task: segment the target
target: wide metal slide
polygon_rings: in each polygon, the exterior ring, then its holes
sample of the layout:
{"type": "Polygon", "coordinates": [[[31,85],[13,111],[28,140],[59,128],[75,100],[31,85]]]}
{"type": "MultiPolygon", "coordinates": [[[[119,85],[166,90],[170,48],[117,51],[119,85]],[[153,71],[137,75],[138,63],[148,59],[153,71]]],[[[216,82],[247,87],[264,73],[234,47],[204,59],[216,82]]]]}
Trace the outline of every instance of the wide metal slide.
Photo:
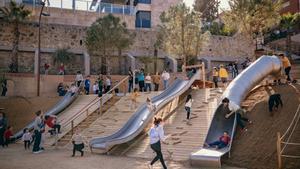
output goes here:
{"type": "MultiPolygon", "coordinates": [[[[280,73],[282,65],[281,66],[281,61],[278,57],[274,56],[262,56],[253,63],[234,79],[226,89],[221,97],[223,98],[227,97],[230,101],[240,106],[241,103],[245,98],[250,91],[268,75],[272,75],[276,76],[280,73]]],[[[216,141],[222,135],[224,131],[227,131],[231,137],[231,141],[234,135],[236,124],[236,117],[231,115],[231,118],[227,119],[223,116],[226,115],[222,112],[221,103],[220,103],[214,114],[205,142],[210,143],[216,141]]],[[[221,167],[221,157],[229,152],[232,145],[232,141],[231,144],[225,148],[219,150],[208,148],[202,148],[195,152],[190,155],[191,164],[193,165],[209,167],[221,167]]]]}
{"type": "MultiPolygon", "coordinates": [[[[72,93],[71,92],[67,92],[63,98],[59,100],[59,102],[55,104],[52,108],[45,113],[43,114],[46,115],[56,115],[63,111],[66,108],[77,98],[78,94],[78,92],[76,92],[72,97],[72,93]]],[[[17,139],[21,138],[23,134],[23,130],[20,130],[13,136],[17,139]]],[[[27,129],[32,130],[34,126],[34,121],[33,121],[23,128],[29,128],[27,129]]]]}
{"type": "MultiPolygon", "coordinates": [[[[155,115],[155,113],[150,112],[147,107],[146,102],[140,106],[133,116],[127,121],[123,127],[113,134],[109,136],[103,137],[93,138],[90,142],[90,147],[92,151],[95,150],[99,151],[102,153],[108,152],[113,146],[131,141],[133,139],[141,133],[144,129],[152,120],[155,115]]],[[[200,71],[197,71],[190,80],[176,79],[171,86],[170,86],[164,91],[160,95],[156,96],[151,99],[153,103],[158,108],[155,110],[159,110],[162,108],[168,103],[175,98],[178,97],[188,90],[193,83],[200,74],[200,71]]]]}

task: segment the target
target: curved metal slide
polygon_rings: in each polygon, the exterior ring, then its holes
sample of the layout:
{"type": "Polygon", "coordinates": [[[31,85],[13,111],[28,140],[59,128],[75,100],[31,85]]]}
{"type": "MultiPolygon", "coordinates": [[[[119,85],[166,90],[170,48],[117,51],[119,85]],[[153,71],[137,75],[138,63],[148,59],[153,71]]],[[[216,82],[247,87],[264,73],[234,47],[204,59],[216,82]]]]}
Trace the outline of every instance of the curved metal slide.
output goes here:
{"type": "MultiPolygon", "coordinates": [[[[72,97],[72,93],[71,92],[67,92],[64,97],[49,110],[43,115],[56,115],[58,114],[66,108],[75,100],[78,95],[77,91],[72,97]]],[[[23,130],[21,130],[15,134],[14,137],[17,139],[21,138],[23,133],[23,130]]],[[[34,125],[34,121],[33,121],[23,128],[28,128],[29,130],[33,129],[34,125]]]]}
{"type": "MultiPolygon", "coordinates": [[[[109,136],[105,137],[93,138],[90,142],[90,146],[91,150],[96,149],[101,150],[102,154],[108,151],[114,146],[120,144],[125,143],[133,139],[140,134],[153,118],[155,114],[150,112],[147,107],[145,102],[142,106],[140,106],[133,116],[128,120],[122,128],[115,133],[109,136]]],[[[162,108],[170,101],[179,96],[189,89],[190,87],[196,79],[200,75],[200,71],[197,71],[194,75],[190,80],[186,80],[176,79],[171,86],[170,86],[163,92],[159,95],[152,98],[152,102],[156,105],[158,110],[162,108]]]]}
{"type": "MultiPolygon", "coordinates": [[[[268,75],[276,75],[280,73],[281,67],[281,61],[278,57],[274,56],[262,56],[253,63],[233,80],[223,93],[222,98],[227,97],[230,101],[236,103],[234,104],[240,105],[250,91],[268,75]]],[[[221,103],[219,103],[219,106],[216,110],[209,129],[205,142],[208,143],[218,140],[225,130],[227,131],[231,137],[232,141],[235,130],[236,124],[236,117],[231,115],[231,118],[227,119],[223,116],[226,115],[222,112],[221,103]]],[[[221,157],[230,151],[232,143],[225,148],[219,150],[207,148],[203,148],[191,154],[190,158],[192,165],[204,166],[209,167],[221,167],[221,157]]]]}

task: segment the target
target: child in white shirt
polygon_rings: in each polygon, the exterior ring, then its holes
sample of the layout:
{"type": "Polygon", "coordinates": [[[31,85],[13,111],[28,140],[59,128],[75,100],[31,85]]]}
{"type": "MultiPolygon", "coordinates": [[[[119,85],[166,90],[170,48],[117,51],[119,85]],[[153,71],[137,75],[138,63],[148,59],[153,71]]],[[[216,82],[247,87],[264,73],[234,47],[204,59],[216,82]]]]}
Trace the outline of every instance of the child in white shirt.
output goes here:
{"type": "Polygon", "coordinates": [[[25,150],[30,149],[30,145],[32,140],[32,134],[30,133],[28,128],[25,128],[23,131],[22,141],[24,142],[24,146],[25,150]]]}

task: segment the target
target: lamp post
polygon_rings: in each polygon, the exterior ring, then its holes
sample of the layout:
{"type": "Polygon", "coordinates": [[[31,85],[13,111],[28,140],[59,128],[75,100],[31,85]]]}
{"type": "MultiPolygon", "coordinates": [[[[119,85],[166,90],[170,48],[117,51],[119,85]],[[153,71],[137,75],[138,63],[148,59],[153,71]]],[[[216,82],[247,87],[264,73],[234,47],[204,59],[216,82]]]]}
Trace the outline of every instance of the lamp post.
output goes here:
{"type": "Polygon", "coordinates": [[[41,33],[40,35],[41,27],[41,21],[42,15],[45,16],[51,16],[48,14],[43,13],[43,12],[45,5],[46,0],[45,0],[41,2],[42,8],[41,6],[41,10],[40,12],[38,26],[39,24],[38,33],[38,54],[37,63],[38,61],[37,70],[37,96],[40,96],[40,59],[41,61],[40,57],[41,43],[41,33]]]}

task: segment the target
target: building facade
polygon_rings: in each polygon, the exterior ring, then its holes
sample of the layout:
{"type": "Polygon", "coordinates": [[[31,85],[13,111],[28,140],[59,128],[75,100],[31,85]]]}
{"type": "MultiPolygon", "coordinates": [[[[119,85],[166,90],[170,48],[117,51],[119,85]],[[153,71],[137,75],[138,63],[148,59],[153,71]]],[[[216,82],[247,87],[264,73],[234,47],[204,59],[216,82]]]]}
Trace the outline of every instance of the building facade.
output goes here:
{"type": "Polygon", "coordinates": [[[284,0],[283,3],[283,9],[281,10],[281,14],[290,13],[294,14],[295,13],[300,12],[300,0],[284,0]]]}

